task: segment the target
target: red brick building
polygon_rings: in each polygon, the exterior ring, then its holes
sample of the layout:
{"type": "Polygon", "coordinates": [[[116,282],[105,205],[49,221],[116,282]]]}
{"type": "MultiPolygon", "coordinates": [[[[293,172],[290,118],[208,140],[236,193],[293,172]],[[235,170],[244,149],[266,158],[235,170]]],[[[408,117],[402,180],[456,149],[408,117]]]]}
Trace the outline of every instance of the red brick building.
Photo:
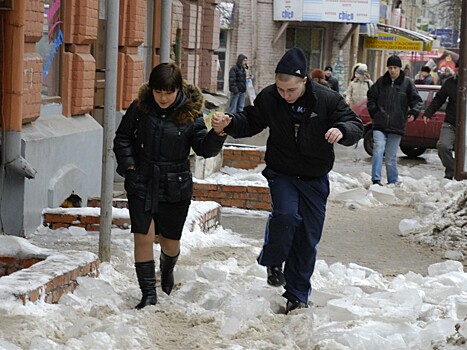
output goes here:
{"type": "MultiPolygon", "coordinates": [[[[0,62],[2,73],[0,77],[0,106],[2,134],[2,166],[0,170],[0,219],[2,233],[21,235],[26,231],[34,230],[40,224],[40,214],[43,208],[57,206],[73,191],[83,198],[100,195],[103,111],[105,80],[106,0],[74,0],[70,1],[52,0],[8,0],[0,2],[0,62]]],[[[139,86],[146,81],[153,66],[159,63],[162,0],[119,0],[119,19],[116,111],[120,116],[137,95],[139,86]]],[[[217,56],[213,54],[219,42],[219,14],[215,7],[220,0],[172,0],[171,56],[181,67],[185,79],[208,91],[215,91],[217,82],[217,56]]]]}

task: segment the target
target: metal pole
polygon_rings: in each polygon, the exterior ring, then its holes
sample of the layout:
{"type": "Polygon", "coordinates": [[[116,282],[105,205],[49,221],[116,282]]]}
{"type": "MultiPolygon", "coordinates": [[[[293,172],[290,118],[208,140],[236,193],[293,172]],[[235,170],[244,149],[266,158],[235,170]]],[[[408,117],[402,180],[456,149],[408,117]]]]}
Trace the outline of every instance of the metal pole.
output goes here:
{"type": "Polygon", "coordinates": [[[105,89],[104,120],[103,151],[103,162],[102,171],[101,194],[100,226],[99,247],[99,260],[106,262],[110,262],[110,257],[112,214],[114,167],[113,140],[115,132],[117,83],[118,46],[119,12],[120,0],[106,0],[107,23],[106,28],[106,52],[105,89]]]}
{"type": "Polygon", "coordinates": [[[463,0],[462,4],[461,27],[460,38],[461,38],[459,51],[460,63],[458,71],[458,84],[456,130],[455,155],[455,180],[467,179],[467,162],[466,158],[467,152],[466,138],[467,132],[467,124],[466,120],[467,106],[467,30],[467,0],[463,0]]]}
{"type": "Polygon", "coordinates": [[[166,63],[170,62],[171,33],[172,11],[172,0],[162,0],[161,9],[161,21],[160,56],[160,63],[166,63]]]}

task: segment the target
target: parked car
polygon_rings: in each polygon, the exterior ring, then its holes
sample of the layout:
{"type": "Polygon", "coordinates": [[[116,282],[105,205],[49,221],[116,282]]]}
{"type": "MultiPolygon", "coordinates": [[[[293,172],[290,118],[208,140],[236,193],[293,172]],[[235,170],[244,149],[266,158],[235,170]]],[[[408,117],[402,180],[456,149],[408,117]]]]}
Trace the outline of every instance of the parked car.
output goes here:
{"type": "MultiPolygon", "coordinates": [[[[407,124],[405,132],[401,140],[400,148],[403,153],[409,157],[417,157],[421,155],[428,149],[435,149],[440,134],[441,126],[445,118],[445,104],[438,110],[429,122],[426,125],[423,120],[424,111],[429,105],[441,86],[439,85],[415,85],[418,91],[423,100],[423,106],[422,111],[417,119],[413,122],[407,124]]],[[[365,151],[372,156],[373,139],[372,126],[372,120],[367,109],[367,100],[365,99],[351,107],[361,119],[364,125],[363,141],[365,151]]]]}

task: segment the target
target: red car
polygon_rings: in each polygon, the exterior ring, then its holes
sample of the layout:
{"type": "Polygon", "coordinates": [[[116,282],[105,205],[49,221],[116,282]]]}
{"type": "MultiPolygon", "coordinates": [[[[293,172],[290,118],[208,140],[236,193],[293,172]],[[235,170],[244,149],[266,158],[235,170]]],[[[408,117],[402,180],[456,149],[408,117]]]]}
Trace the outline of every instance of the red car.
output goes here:
{"type": "MultiPolygon", "coordinates": [[[[440,134],[441,126],[445,118],[445,104],[436,112],[431,120],[426,125],[423,120],[424,111],[431,102],[434,97],[441,87],[440,85],[415,85],[418,91],[423,100],[423,106],[422,111],[417,119],[413,122],[407,123],[405,133],[401,141],[400,148],[403,153],[410,157],[417,157],[424,153],[428,149],[435,149],[440,134]]],[[[365,151],[372,156],[373,139],[372,130],[372,120],[367,109],[367,100],[365,99],[351,107],[361,119],[364,125],[364,131],[363,135],[365,151]]]]}

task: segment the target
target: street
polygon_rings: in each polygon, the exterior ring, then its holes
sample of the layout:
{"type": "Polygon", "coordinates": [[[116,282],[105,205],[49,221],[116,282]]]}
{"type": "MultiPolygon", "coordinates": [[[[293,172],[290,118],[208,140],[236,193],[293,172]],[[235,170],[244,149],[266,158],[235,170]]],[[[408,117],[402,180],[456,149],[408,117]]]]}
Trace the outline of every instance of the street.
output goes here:
{"type": "MultiPolygon", "coordinates": [[[[403,206],[388,206],[350,209],[341,202],[328,201],[327,213],[323,235],[318,251],[318,259],[323,259],[329,264],[340,262],[344,264],[354,263],[371,268],[386,275],[391,276],[412,271],[426,275],[428,265],[443,261],[445,250],[427,245],[422,245],[400,236],[398,226],[402,219],[410,218],[420,215],[414,208],[403,206]]],[[[371,157],[364,151],[362,141],[355,147],[335,146],[336,160],[333,171],[343,174],[359,178],[361,173],[371,174],[371,157]]],[[[400,175],[419,179],[430,174],[436,178],[442,178],[444,173],[442,165],[435,150],[427,150],[427,152],[417,159],[409,159],[401,151],[398,158],[400,175]]],[[[262,239],[267,218],[267,213],[251,215],[239,214],[228,208],[224,208],[222,218],[222,226],[233,231],[252,238],[262,239]]],[[[246,139],[226,139],[228,143],[264,145],[267,135],[266,131],[254,137],[246,139]]]]}

